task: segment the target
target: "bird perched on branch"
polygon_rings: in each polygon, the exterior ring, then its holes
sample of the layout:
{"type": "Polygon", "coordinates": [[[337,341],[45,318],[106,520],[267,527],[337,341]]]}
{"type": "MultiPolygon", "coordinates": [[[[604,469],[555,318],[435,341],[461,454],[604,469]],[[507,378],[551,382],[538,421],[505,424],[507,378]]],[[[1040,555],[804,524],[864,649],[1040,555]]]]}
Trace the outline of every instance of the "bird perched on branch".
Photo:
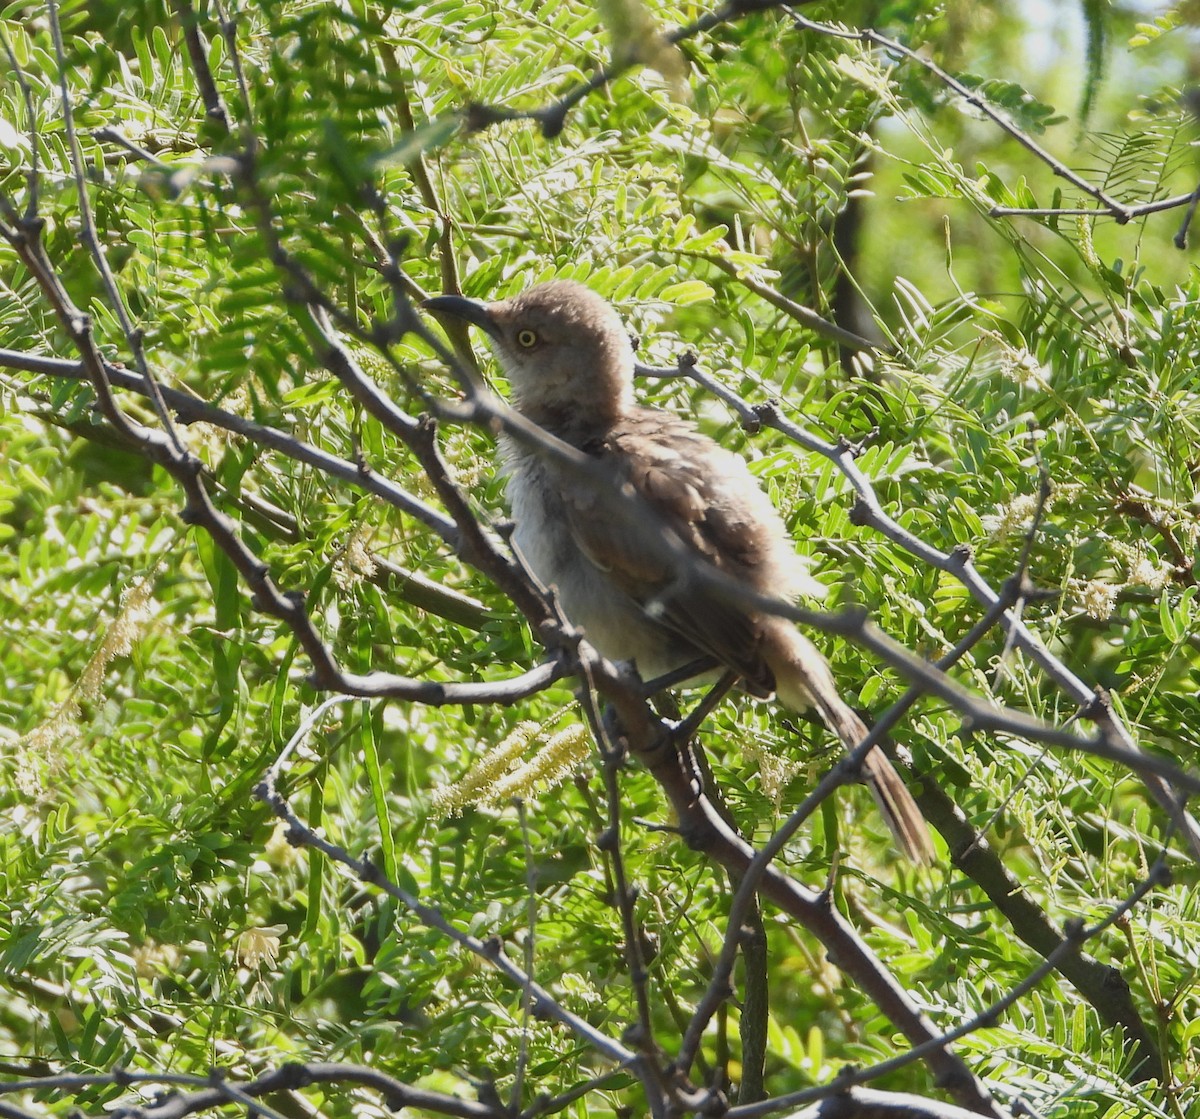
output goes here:
{"type": "MultiPolygon", "coordinates": [[[[615,309],[588,288],[575,282],[557,281],[536,285],[511,299],[486,304],[456,296],[429,298],[423,306],[436,314],[455,316],[483,330],[508,378],[516,411],[604,467],[602,473],[575,470],[532,444],[506,436],[504,450],[517,547],[534,574],[557,593],[564,613],[606,658],[633,661],[644,679],[652,679],[708,658],[738,673],[746,691],[763,698],[773,693],[794,712],[813,707],[849,750],[868,733],[862,721],[840,696],[825,656],[789,621],[736,599],[697,575],[708,567],[757,593],[787,599],[803,590],[807,576],[792,547],[782,520],[744,462],[674,414],[637,405],[633,396],[634,354],[630,339],[615,309]],[[623,505],[613,493],[633,494],[623,505]]],[[[900,847],[911,859],[927,861],[933,851],[926,825],[912,797],[884,753],[876,746],[865,757],[862,770],[900,847]]]]}

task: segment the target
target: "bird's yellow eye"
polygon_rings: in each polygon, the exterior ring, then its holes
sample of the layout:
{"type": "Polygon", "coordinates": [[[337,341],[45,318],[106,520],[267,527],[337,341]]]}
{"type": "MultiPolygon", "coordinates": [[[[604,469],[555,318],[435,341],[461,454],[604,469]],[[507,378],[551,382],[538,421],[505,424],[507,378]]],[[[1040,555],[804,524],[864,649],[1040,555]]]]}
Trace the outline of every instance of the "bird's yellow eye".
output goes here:
{"type": "Polygon", "coordinates": [[[535,331],[528,329],[521,329],[516,336],[517,342],[524,348],[531,348],[538,342],[538,336],[535,331]]]}

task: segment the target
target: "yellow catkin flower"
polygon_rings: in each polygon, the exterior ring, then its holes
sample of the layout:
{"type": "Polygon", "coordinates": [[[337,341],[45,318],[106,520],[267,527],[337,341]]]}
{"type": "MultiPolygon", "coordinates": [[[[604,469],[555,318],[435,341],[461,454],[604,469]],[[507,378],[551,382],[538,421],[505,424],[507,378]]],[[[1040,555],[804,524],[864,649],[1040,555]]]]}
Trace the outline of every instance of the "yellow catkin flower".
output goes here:
{"type": "Polygon", "coordinates": [[[138,580],[122,594],[117,616],[107,630],[99,646],[83,670],[77,685],[75,695],[76,701],[94,702],[101,696],[105,670],[113,659],[131,653],[136,639],[153,615],[149,606],[153,580],[148,576],[138,580]]]}
{"type": "Polygon", "coordinates": [[[441,787],[434,794],[432,806],[435,811],[444,815],[460,815],[465,805],[480,802],[479,791],[493,784],[519,760],[528,744],[541,730],[540,724],[530,721],[522,721],[501,742],[484,756],[463,778],[451,785],[441,787]]]}
{"type": "Polygon", "coordinates": [[[1127,585],[1146,586],[1152,590],[1160,590],[1169,585],[1174,577],[1175,569],[1169,562],[1157,562],[1147,555],[1142,545],[1128,545],[1118,541],[1113,541],[1110,546],[1115,555],[1124,560],[1128,567],[1127,585]]]}
{"type": "Polygon", "coordinates": [[[1093,242],[1091,219],[1083,214],[1076,217],[1077,244],[1081,255],[1087,265],[1094,272],[1099,273],[1103,267],[1093,242]]]}
{"type": "Polygon", "coordinates": [[[1173,575],[1173,567],[1169,564],[1157,565],[1143,554],[1130,563],[1128,578],[1130,584],[1145,586],[1153,590],[1161,590],[1171,582],[1173,575]]]}
{"type": "Polygon", "coordinates": [[[41,723],[32,729],[15,744],[15,752],[20,759],[17,774],[17,786],[28,796],[40,795],[42,787],[39,765],[56,763],[58,752],[62,745],[77,734],[81,702],[94,702],[102,696],[106,669],[114,658],[130,654],[136,640],[152,617],[150,605],[155,571],[134,582],[121,596],[118,611],[66,699],[41,723]]]}
{"type": "Polygon", "coordinates": [[[1041,363],[1034,354],[1023,347],[1016,348],[1005,346],[1000,355],[1000,373],[1025,389],[1037,389],[1046,387],[1049,382],[1048,368],[1041,363]]]}
{"type": "Polygon", "coordinates": [[[527,796],[533,791],[551,788],[561,783],[590,753],[590,737],[583,724],[576,724],[553,735],[546,743],[528,762],[502,777],[484,791],[480,803],[495,806],[511,798],[527,796]]]}

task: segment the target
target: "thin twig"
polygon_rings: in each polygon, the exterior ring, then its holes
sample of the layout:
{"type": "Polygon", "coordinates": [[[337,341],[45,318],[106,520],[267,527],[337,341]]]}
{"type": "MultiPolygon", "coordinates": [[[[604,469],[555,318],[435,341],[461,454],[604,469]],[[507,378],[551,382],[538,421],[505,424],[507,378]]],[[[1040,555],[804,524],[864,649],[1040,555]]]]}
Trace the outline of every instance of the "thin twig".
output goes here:
{"type": "MultiPolygon", "coordinates": [[[[750,406],[740,396],[697,367],[695,354],[685,353],[672,371],[639,367],[641,373],[658,376],[687,376],[732,407],[752,434],[764,427],[775,429],[792,442],[831,461],[851,485],[858,499],[850,520],[872,528],[926,564],[959,580],[989,612],[1000,600],[1000,594],[986,582],[974,566],[970,550],[965,545],[945,553],[905,529],[885,511],[871,483],[854,462],[856,448],[844,440],[832,445],[785,418],[776,402],[750,406]]],[[[1098,726],[1098,734],[1084,747],[1080,738],[1072,736],[1084,751],[1122,761],[1141,777],[1154,799],[1162,806],[1180,830],[1194,858],[1200,860],[1200,824],[1187,814],[1173,786],[1195,793],[1195,780],[1169,764],[1175,776],[1164,770],[1156,756],[1143,753],[1105,699],[1064,665],[1010,608],[1000,616],[1006,633],[1011,633],[1014,646],[1022,650],[1059,685],[1098,726]]],[[[1034,734],[1032,739],[1065,746],[1066,740],[1034,734]]],[[[936,692],[961,711],[965,709],[945,691],[936,692]]],[[[834,630],[815,618],[805,623],[830,632],[834,630]]],[[[794,610],[778,610],[795,621],[806,621],[794,610]]],[[[909,671],[887,657],[891,663],[913,679],[909,671]]],[[[969,725],[982,729],[972,713],[969,725]]],[[[860,638],[843,633],[848,639],[861,642],[860,638]]]]}
{"type": "Polygon", "coordinates": [[[565,1008],[509,958],[498,940],[484,941],[459,929],[448,921],[437,908],[424,903],[385,876],[379,868],[365,860],[356,858],[343,848],[319,835],[302,821],[279,790],[280,778],[290,758],[290,746],[282,751],[255,790],[256,797],[289,826],[288,838],[294,845],[311,847],[350,871],[362,882],[381,890],[399,902],[426,926],[441,933],[454,943],[486,962],[520,989],[530,992],[533,1013],[559,1022],[574,1032],[597,1052],[612,1060],[632,1066],[641,1065],[640,1057],[565,1008]]]}
{"type": "Polygon", "coordinates": [[[1099,188],[1092,185],[1039,145],[1004,113],[997,109],[980,94],[963,84],[931,59],[897,41],[870,29],[849,29],[809,20],[793,11],[791,18],[795,26],[824,36],[866,43],[901,56],[923,67],[962,99],[982,112],[1005,132],[1050,167],[1054,174],[1065,179],[1078,189],[1101,202],[1121,225],[1128,222],[1131,216],[1126,206],[1099,188]]]}
{"type": "Polygon", "coordinates": [[[191,0],[173,0],[173,6],[180,23],[192,72],[196,80],[205,109],[206,117],[217,126],[223,135],[228,135],[231,130],[229,114],[208,62],[208,45],[200,28],[198,17],[191,0]]]}
{"type": "MultiPolygon", "coordinates": [[[[164,386],[161,391],[164,399],[181,423],[203,422],[238,435],[259,446],[268,448],[351,484],[376,496],[430,528],[450,547],[456,548],[459,540],[458,530],[451,520],[388,478],[357,463],[342,459],[276,428],[260,424],[210,404],[183,391],[164,386]]],[[[83,362],[0,349],[0,368],[15,369],[57,378],[76,380],[91,380],[83,362]]],[[[150,391],[144,379],[138,374],[108,362],[102,362],[108,384],[148,397],[150,391]]]]}
{"type": "Polygon", "coordinates": [[[774,1097],[769,1101],[730,1109],[726,1119],[756,1119],[782,1109],[837,1095],[842,1090],[895,1072],[930,1052],[979,1030],[997,1024],[1001,1015],[1053,973],[1067,956],[1074,955],[1090,940],[1094,939],[1133,910],[1153,890],[1170,883],[1170,875],[1164,857],[1160,856],[1142,881],[1102,919],[1090,926],[1077,918],[1067,923],[1061,944],[1023,979],[983,1010],[938,1037],[865,1069],[847,1068],[828,1084],[774,1097]]]}
{"type": "Polygon", "coordinates": [[[32,222],[37,218],[40,186],[40,135],[38,129],[32,91],[10,41],[5,27],[0,24],[0,41],[11,72],[17,83],[24,106],[30,153],[29,169],[26,173],[27,195],[24,216],[24,222],[32,222]]]}
{"type": "MultiPolygon", "coordinates": [[[[57,0],[49,0],[48,7],[52,37],[59,71],[59,82],[62,101],[62,114],[75,184],[78,195],[82,242],[89,252],[136,365],[145,383],[161,427],[175,454],[182,459],[186,453],[162,396],[161,390],[146,361],[140,328],[135,328],[121,290],[110,267],[96,228],[84,167],[83,153],[75,126],[57,0]]],[[[99,382],[103,383],[102,369],[99,382]]]]}
{"type": "MultiPolygon", "coordinates": [[[[347,1084],[368,1088],[380,1094],[391,1110],[410,1108],[461,1119],[503,1119],[504,1112],[479,1102],[412,1086],[375,1069],[357,1064],[330,1062],[288,1063],[240,1084],[223,1074],[215,1084],[213,1078],[165,1071],[145,1072],[122,1069],[96,1074],[72,1074],[0,1082],[0,1095],[21,1092],[78,1092],[89,1088],[163,1085],[188,1091],[173,1091],[148,1102],[140,1100],[131,1106],[106,1112],[120,1119],[180,1119],[216,1108],[235,1099],[250,1107],[256,1097],[298,1090],[317,1084],[347,1084]]],[[[261,1113],[262,1105],[252,1104],[261,1113]]]]}
{"type": "MultiPolygon", "coordinates": [[[[572,109],[587,96],[611,83],[615,78],[640,64],[640,59],[632,52],[626,57],[614,61],[571,89],[555,102],[537,109],[517,110],[477,103],[468,106],[462,115],[469,131],[479,131],[504,122],[527,120],[537,122],[545,138],[552,139],[560,134],[572,109]]],[[[667,45],[676,45],[719,26],[755,12],[791,7],[806,0],[729,0],[719,7],[702,15],[690,23],[665,32],[661,38],[667,45]]]]}
{"type": "MultiPolygon", "coordinates": [[[[876,720],[865,738],[810,790],[804,799],[756,854],[741,877],[730,907],[725,938],[704,995],[698,1003],[680,1047],[677,1062],[684,1070],[690,1069],[712,1015],[728,994],[739,945],[740,929],[756,897],[762,876],[803,824],[838,787],[858,777],[862,761],[925,693],[924,687],[913,685],[876,720]]],[[[1002,601],[975,625],[971,630],[936,666],[942,672],[947,671],[990,631],[1008,603],[1002,601]]],[[[1016,594],[1020,578],[1008,582],[1008,596],[1016,594]]]]}

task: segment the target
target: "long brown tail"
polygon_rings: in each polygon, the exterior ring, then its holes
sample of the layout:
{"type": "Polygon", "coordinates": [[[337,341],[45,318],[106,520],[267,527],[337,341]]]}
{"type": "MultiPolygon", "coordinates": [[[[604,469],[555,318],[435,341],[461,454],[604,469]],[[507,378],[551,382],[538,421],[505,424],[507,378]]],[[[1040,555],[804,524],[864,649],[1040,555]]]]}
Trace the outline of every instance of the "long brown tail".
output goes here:
{"type": "MultiPolygon", "coordinates": [[[[853,750],[868,733],[865,724],[840,696],[827,661],[815,646],[784,619],[770,618],[764,624],[762,653],[775,678],[778,699],[788,708],[799,712],[815,706],[828,727],[837,735],[847,750],[853,750]]],[[[933,860],[934,850],[926,823],[912,796],[885,754],[877,745],[867,755],[862,764],[863,775],[872,791],[880,811],[903,853],[914,862],[928,863],[933,860]]]]}

